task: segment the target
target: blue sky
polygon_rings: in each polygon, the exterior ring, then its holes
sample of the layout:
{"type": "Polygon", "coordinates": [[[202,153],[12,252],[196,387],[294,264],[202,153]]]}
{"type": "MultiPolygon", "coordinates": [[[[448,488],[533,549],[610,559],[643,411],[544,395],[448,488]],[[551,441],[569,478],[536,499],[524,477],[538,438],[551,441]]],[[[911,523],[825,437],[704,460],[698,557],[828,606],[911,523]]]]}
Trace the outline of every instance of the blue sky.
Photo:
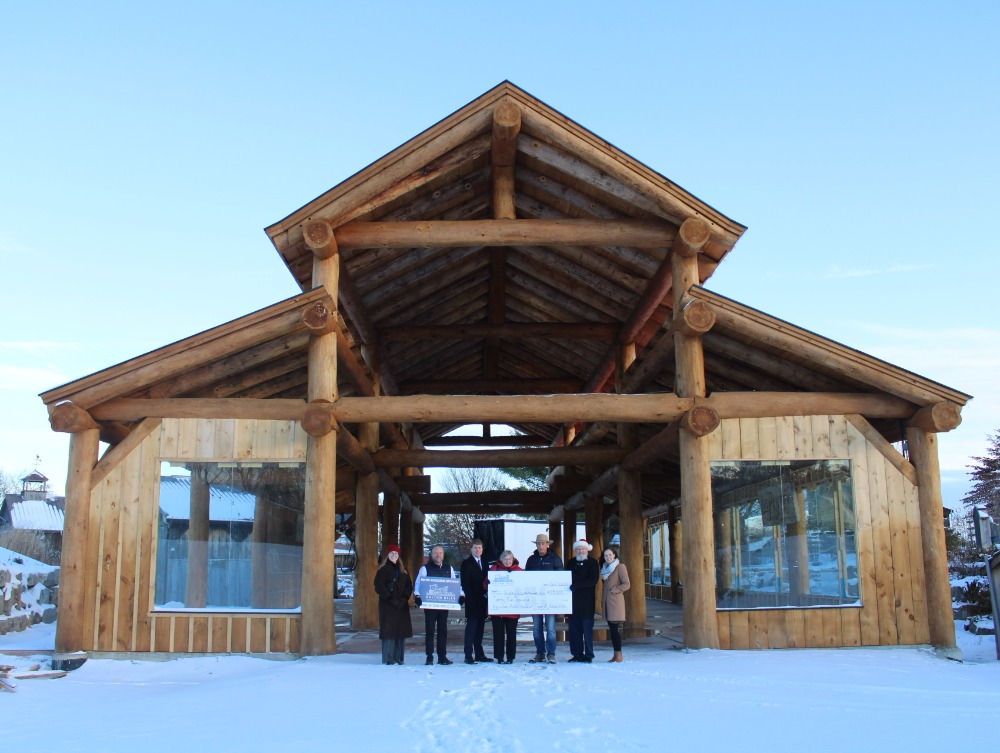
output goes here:
{"type": "Polygon", "coordinates": [[[13,473],[33,467],[35,455],[59,492],[65,476],[67,438],[51,433],[37,393],[275,302],[298,291],[262,230],[504,79],[510,80],[750,228],[709,284],[713,290],[975,396],[959,429],[940,438],[946,500],[956,501],[968,487],[964,467],[1000,425],[1000,326],[993,315],[1000,253],[996,239],[1000,68],[995,36],[1000,14],[996,2],[873,2],[513,3],[498,5],[463,3],[18,3],[0,9],[0,265],[4,303],[0,317],[0,469],[13,473]]]}

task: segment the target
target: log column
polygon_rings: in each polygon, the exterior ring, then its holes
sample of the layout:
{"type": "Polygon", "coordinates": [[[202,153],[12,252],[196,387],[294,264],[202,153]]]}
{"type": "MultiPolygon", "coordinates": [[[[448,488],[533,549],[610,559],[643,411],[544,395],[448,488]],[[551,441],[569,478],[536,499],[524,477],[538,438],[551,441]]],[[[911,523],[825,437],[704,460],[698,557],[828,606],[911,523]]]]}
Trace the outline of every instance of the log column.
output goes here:
{"type": "MultiPolygon", "coordinates": [[[[617,477],[619,508],[620,540],[620,559],[625,564],[632,586],[625,593],[627,628],[645,629],[647,616],[645,563],[644,559],[645,531],[641,500],[642,492],[640,470],[630,470],[620,467],[617,477]]],[[[628,452],[633,452],[638,445],[637,424],[620,422],[617,432],[619,447],[628,452]]],[[[634,343],[622,347],[618,354],[616,384],[620,392],[624,374],[636,359],[634,343]]]]}
{"type": "MultiPolygon", "coordinates": [[[[554,521],[549,521],[550,550],[558,554],[562,551],[562,522],[558,520],[554,521]]],[[[563,516],[567,515],[564,511],[563,516]]]]}
{"type": "Polygon", "coordinates": [[[205,608],[207,601],[208,569],[208,552],[210,512],[210,487],[203,469],[196,466],[192,471],[190,477],[190,505],[187,546],[187,564],[185,606],[193,608],[205,608]]]}
{"type": "MultiPolygon", "coordinates": [[[[307,444],[307,470],[305,487],[301,625],[300,651],[301,655],[320,655],[337,653],[334,615],[336,452],[337,433],[332,430],[320,435],[309,434],[307,444]]],[[[335,321],[339,283],[339,253],[332,227],[323,220],[308,222],[303,230],[305,241],[314,253],[312,276],[312,287],[325,287],[332,300],[330,318],[335,321]]],[[[337,385],[337,337],[335,331],[323,333],[321,329],[311,335],[308,356],[308,401],[334,401],[338,398],[337,385]]]]}
{"type": "Polygon", "coordinates": [[[61,557],[58,615],[56,630],[55,649],[61,653],[85,650],[91,646],[85,644],[84,605],[87,591],[85,573],[89,561],[88,544],[89,515],[91,502],[92,472],[98,460],[99,431],[96,427],[72,433],[70,440],[68,472],[66,485],[64,534],[61,557]]]}
{"type": "Polygon", "coordinates": [[[399,489],[386,490],[383,495],[382,518],[382,555],[386,551],[387,547],[392,544],[399,545],[400,503],[400,496],[399,489]]]}
{"type": "MultiPolygon", "coordinates": [[[[356,558],[355,581],[352,617],[352,627],[356,630],[376,629],[378,625],[377,598],[373,588],[373,584],[378,562],[379,477],[377,473],[363,474],[359,473],[356,480],[355,513],[355,550],[356,558]]],[[[365,450],[372,452],[378,449],[379,423],[364,423],[358,425],[358,439],[365,450]]]]}
{"type": "Polygon", "coordinates": [[[956,644],[947,561],[939,462],[936,435],[920,428],[910,426],[906,431],[910,460],[916,467],[918,478],[918,496],[921,524],[921,533],[930,637],[932,644],[941,649],[956,649],[956,644]]]}
{"type": "MultiPolygon", "coordinates": [[[[592,554],[598,561],[601,566],[604,562],[603,555],[604,546],[603,541],[603,498],[598,496],[584,494],[585,525],[587,541],[594,547],[592,554]]],[[[603,582],[599,579],[596,590],[596,610],[598,614],[603,614],[602,603],[603,582]]]]}
{"type": "Polygon", "coordinates": [[[255,510],[253,527],[251,533],[251,608],[266,608],[270,607],[269,596],[268,550],[269,538],[269,515],[270,503],[266,493],[258,493],[255,498],[255,510]]]}
{"type": "Polygon", "coordinates": [[[413,552],[409,561],[409,569],[411,577],[415,580],[417,572],[424,562],[424,524],[425,518],[423,512],[418,509],[414,509],[412,513],[412,534],[413,552]]]}
{"type": "Polygon", "coordinates": [[[413,525],[413,508],[409,507],[401,511],[399,533],[399,544],[401,551],[401,565],[406,568],[410,575],[411,579],[415,579],[416,574],[411,568],[415,543],[413,539],[414,530],[413,525]]]}
{"type": "Polygon", "coordinates": [[[576,540],[577,514],[575,511],[564,511],[562,546],[563,546],[562,557],[564,563],[569,561],[576,555],[572,548],[576,540]]]}
{"type": "MultiPolygon", "coordinates": [[[[683,422],[679,437],[680,447],[684,583],[683,616],[685,645],[689,648],[720,648],[716,610],[716,578],[709,443],[707,436],[696,436],[690,423],[683,422]]],[[[685,296],[690,287],[699,282],[697,254],[712,235],[708,223],[698,218],[690,218],[682,224],[673,248],[672,259],[674,314],[674,339],[676,366],[676,393],[678,397],[704,397],[706,393],[704,358],[700,331],[688,326],[684,316],[685,296]]]]}

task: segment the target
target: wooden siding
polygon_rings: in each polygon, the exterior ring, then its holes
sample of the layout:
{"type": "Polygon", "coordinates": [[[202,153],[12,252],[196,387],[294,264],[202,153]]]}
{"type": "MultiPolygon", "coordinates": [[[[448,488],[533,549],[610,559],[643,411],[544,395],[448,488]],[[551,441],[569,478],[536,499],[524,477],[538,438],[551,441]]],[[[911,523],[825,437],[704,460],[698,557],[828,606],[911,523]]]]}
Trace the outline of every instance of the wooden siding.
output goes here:
{"type": "Polygon", "coordinates": [[[713,459],[811,459],[844,458],[851,459],[856,521],[856,544],[862,606],[738,610],[717,611],[721,645],[734,649],[923,644],[930,641],[916,485],[899,468],[907,463],[890,444],[873,445],[854,425],[859,417],[809,416],[792,418],[726,419],[711,436],[713,459]]]}
{"type": "Polygon", "coordinates": [[[297,421],[166,419],[94,486],[90,514],[87,568],[85,572],[86,593],[90,594],[84,609],[86,650],[108,652],[234,653],[298,653],[299,619],[298,613],[227,613],[154,611],[160,460],[230,461],[237,459],[272,460],[305,460],[306,436],[297,421]]]}

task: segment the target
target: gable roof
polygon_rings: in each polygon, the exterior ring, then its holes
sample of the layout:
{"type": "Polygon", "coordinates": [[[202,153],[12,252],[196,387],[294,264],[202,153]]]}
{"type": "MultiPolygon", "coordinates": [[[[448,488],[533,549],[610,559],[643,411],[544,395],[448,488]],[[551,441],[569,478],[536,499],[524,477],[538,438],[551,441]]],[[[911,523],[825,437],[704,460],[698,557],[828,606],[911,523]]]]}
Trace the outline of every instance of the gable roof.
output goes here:
{"type": "MultiPolygon", "coordinates": [[[[699,283],[706,282],[746,228],[513,84],[505,81],[265,230],[303,290],[311,284],[313,254],[302,238],[305,223],[321,218],[336,228],[449,220],[457,222],[498,219],[492,183],[500,170],[512,171],[514,220],[648,222],[664,229],[670,240],[661,246],[547,243],[532,245],[344,245],[340,250],[338,345],[340,395],[371,394],[376,381],[384,393],[508,394],[598,392],[612,388],[615,356],[621,343],[636,343],[638,361],[623,375],[627,392],[673,391],[672,335],[671,250],[680,223],[694,216],[708,222],[712,236],[699,255],[699,283]],[[519,129],[506,143],[497,135],[498,110],[518,115],[519,129]]],[[[306,398],[308,333],[300,315],[308,305],[333,303],[324,289],[317,289],[47,392],[40,396],[49,406],[66,399],[88,409],[115,398],[146,397],[306,398]]],[[[709,391],[885,392],[922,407],[943,400],[963,406],[970,397],[696,286],[689,293],[717,311],[717,325],[703,337],[709,391]]],[[[546,442],[557,441],[561,425],[521,423],[514,427],[546,442]]],[[[416,444],[456,429],[454,423],[420,424],[416,444]]],[[[112,439],[130,426],[103,424],[112,439]]],[[[604,443],[614,442],[614,426],[599,429],[604,443]]],[[[660,429],[651,423],[641,428],[640,439],[660,429]]]]}

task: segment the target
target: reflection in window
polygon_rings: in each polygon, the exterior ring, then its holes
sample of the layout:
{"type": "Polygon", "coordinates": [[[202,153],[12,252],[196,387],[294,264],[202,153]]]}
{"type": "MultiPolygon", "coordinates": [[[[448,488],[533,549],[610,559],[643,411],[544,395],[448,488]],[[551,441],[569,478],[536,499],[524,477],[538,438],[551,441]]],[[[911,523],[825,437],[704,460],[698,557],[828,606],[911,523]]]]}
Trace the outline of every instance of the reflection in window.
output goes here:
{"type": "Polygon", "coordinates": [[[647,550],[649,554],[649,582],[654,585],[671,585],[668,524],[664,521],[658,524],[650,525],[647,529],[647,550]]]}
{"type": "Polygon", "coordinates": [[[156,608],[257,609],[292,609],[300,606],[305,468],[302,462],[183,462],[161,463],[155,604],[156,608]]]}
{"type": "Polygon", "coordinates": [[[802,461],[717,461],[712,463],[712,485],[716,548],[717,606],[721,608],[792,607],[827,605],[861,605],[855,541],[855,510],[852,490],[850,460],[806,460],[802,461]]]}

